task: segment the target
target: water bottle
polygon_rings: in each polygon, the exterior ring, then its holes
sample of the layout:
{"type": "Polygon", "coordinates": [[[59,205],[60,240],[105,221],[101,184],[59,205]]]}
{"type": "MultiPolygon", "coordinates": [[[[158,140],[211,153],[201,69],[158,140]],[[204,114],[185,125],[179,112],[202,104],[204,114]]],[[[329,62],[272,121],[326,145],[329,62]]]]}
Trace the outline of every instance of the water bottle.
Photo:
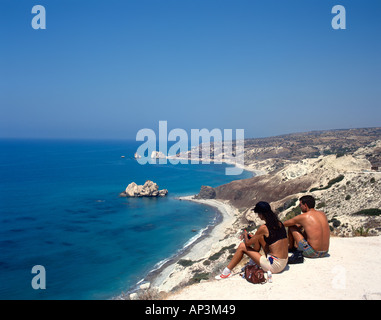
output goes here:
{"type": "Polygon", "coordinates": [[[269,283],[272,283],[272,275],[271,271],[267,271],[267,279],[269,283]]]}

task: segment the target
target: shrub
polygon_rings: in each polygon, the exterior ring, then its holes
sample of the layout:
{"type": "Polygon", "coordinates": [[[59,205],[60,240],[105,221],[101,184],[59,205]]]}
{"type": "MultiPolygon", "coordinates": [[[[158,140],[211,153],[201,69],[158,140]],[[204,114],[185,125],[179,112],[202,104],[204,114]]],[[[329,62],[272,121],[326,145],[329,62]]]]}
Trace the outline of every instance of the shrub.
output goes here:
{"type": "Polygon", "coordinates": [[[373,216],[377,216],[381,215],[381,209],[373,208],[369,208],[371,209],[365,209],[357,212],[353,215],[358,215],[373,216]]]}
{"type": "Polygon", "coordinates": [[[335,178],[330,180],[327,185],[328,186],[317,188],[311,188],[310,191],[311,192],[322,190],[330,189],[329,188],[333,185],[343,180],[344,179],[344,175],[339,175],[339,176],[335,178]]]}
{"type": "Polygon", "coordinates": [[[229,250],[229,253],[231,253],[235,252],[235,244],[232,244],[232,245],[224,247],[218,252],[209,257],[209,261],[210,260],[214,261],[219,259],[221,255],[226,251],[224,250],[229,250]]]}
{"type": "Polygon", "coordinates": [[[220,251],[216,253],[209,257],[209,260],[216,261],[214,260],[218,260],[223,253],[223,251],[220,251]]]}
{"type": "Polygon", "coordinates": [[[320,209],[326,207],[326,203],[324,202],[319,203],[316,207],[316,209],[320,209]]]}
{"type": "Polygon", "coordinates": [[[352,230],[355,236],[363,236],[365,237],[369,235],[369,230],[370,230],[369,228],[365,229],[364,227],[359,227],[361,228],[355,229],[353,228],[352,230]]]}
{"type": "Polygon", "coordinates": [[[195,261],[184,259],[180,259],[178,262],[178,264],[184,267],[188,267],[193,265],[195,262],[195,261]]]}
{"type": "Polygon", "coordinates": [[[328,185],[328,188],[332,186],[332,185],[342,181],[344,179],[344,175],[339,175],[339,176],[333,179],[332,179],[329,181],[327,187],[328,185]]]}
{"type": "Polygon", "coordinates": [[[141,291],[138,293],[137,300],[159,300],[163,298],[162,295],[161,291],[160,293],[156,288],[150,288],[141,291]]]}
{"type": "Polygon", "coordinates": [[[210,276],[210,273],[196,273],[190,281],[191,284],[195,283],[199,283],[202,280],[208,280],[210,276]]]}
{"type": "Polygon", "coordinates": [[[335,218],[333,218],[328,222],[331,223],[332,223],[333,227],[336,228],[340,226],[341,224],[341,222],[335,218]]]}
{"type": "Polygon", "coordinates": [[[345,198],[345,200],[350,200],[351,199],[351,195],[347,195],[345,198]]]}
{"type": "Polygon", "coordinates": [[[291,219],[296,216],[300,214],[301,214],[301,208],[298,206],[294,208],[285,216],[283,221],[285,221],[291,219]]]}
{"type": "Polygon", "coordinates": [[[296,204],[298,200],[298,198],[294,198],[290,200],[285,202],[281,208],[280,206],[277,210],[280,212],[284,212],[283,211],[288,209],[296,204]]]}

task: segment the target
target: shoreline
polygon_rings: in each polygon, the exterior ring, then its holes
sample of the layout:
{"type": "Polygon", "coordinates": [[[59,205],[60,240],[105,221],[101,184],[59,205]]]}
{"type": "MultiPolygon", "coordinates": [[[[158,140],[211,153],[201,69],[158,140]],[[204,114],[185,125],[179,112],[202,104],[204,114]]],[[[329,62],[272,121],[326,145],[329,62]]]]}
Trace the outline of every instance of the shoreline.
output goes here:
{"type": "MultiPolygon", "coordinates": [[[[146,283],[150,283],[150,288],[155,288],[170,294],[171,289],[181,284],[186,278],[186,274],[181,278],[181,274],[172,278],[172,273],[175,269],[180,259],[199,260],[205,258],[214,251],[213,246],[224,238],[227,228],[232,226],[236,219],[237,208],[220,200],[212,199],[193,199],[194,195],[189,196],[183,196],[176,198],[180,201],[190,201],[202,204],[206,206],[211,207],[216,210],[216,216],[214,224],[209,225],[202,229],[195,240],[164,261],[159,263],[158,267],[154,266],[152,270],[144,277],[132,287],[111,299],[129,299],[130,294],[136,293],[140,291],[140,286],[146,283]]],[[[192,237],[189,241],[193,239],[192,237]]]]}
{"type": "MultiPolygon", "coordinates": [[[[268,171],[255,169],[251,167],[249,165],[237,163],[236,162],[223,159],[219,161],[214,161],[211,159],[205,159],[200,157],[196,159],[199,163],[203,163],[203,161],[209,161],[211,164],[216,163],[220,164],[225,163],[223,164],[234,166],[245,171],[247,171],[253,173],[253,177],[256,176],[264,175],[268,173],[268,171]]],[[[192,159],[187,157],[167,156],[166,159],[169,160],[184,160],[191,161],[192,159]]]]}
{"type": "MultiPolygon", "coordinates": [[[[196,239],[192,241],[193,237],[186,243],[184,247],[166,259],[158,262],[149,273],[126,291],[112,298],[113,299],[128,299],[130,294],[139,292],[140,286],[146,283],[150,283],[150,288],[156,288],[160,291],[167,291],[164,283],[167,281],[180,259],[199,260],[207,256],[211,251],[214,242],[219,242],[226,234],[226,229],[231,226],[236,220],[237,209],[231,205],[221,200],[213,199],[194,199],[194,195],[176,197],[180,201],[190,201],[211,207],[216,210],[216,217],[214,223],[207,226],[195,235],[196,239]]],[[[240,168],[253,174],[252,177],[266,174],[267,172],[254,169],[247,166],[223,161],[226,165],[235,165],[240,168]]],[[[182,280],[178,280],[176,284],[179,285],[182,280]]]]}
{"type": "Polygon", "coordinates": [[[162,269],[151,279],[151,286],[157,288],[162,291],[170,291],[169,288],[172,288],[180,284],[184,278],[180,277],[171,278],[171,275],[174,270],[179,259],[199,260],[208,256],[213,249],[213,245],[224,237],[226,229],[236,221],[236,211],[237,209],[230,205],[221,201],[213,199],[193,199],[194,195],[190,196],[179,197],[179,200],[184,201],[191,201],[212,207],[216,209],[220,217],[220,221],[217,221],[216,224],[212,225],[206,233],[202,235],[181,254],[173,258],[172,261],[168,261],[168,265],[163,265],[162,269]]]}

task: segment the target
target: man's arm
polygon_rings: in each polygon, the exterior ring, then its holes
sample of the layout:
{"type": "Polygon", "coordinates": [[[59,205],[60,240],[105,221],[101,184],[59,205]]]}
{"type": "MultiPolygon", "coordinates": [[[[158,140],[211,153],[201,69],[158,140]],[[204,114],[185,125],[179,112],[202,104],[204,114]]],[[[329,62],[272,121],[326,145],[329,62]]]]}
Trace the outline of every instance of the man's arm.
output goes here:
{"type": "Polygon", "coordinates": [[[302,214],[298,215],[293,218],[288,220],[283,223],[285,227],[288,227],[293,226],[299,224],[303,226],[305,218],[306,217],[302,214]]]}

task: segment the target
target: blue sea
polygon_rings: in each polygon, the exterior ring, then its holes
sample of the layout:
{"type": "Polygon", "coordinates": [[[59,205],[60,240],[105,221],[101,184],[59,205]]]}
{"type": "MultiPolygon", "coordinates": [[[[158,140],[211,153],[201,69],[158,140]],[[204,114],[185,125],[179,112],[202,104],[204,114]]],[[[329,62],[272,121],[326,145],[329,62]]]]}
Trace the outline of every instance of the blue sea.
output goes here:
{"type": "Polygon", "coordinates": [[[16,140],[0,140],[0,299],[110,299],[132,288],[152,271],[180,252],[197,238],[205,228],[216,223],[217,212],[210,207],[186,201],[179,201],[176,197],[198,193],[202,185],[216,186],[238,179],[251,177],[252,173],[244,171],[240,176],[225,176],[226,164],[151,164],[141,165],[132,157],[140,144],[135,141],[16,140]],[[123,198],[118,196],[130,182],[143,184],[147,179],[157,183],[160,189],[169,189],[169,195],[164,198],[123,198]],[[32,273],[32,268],[37,265],[44,266],[46,274],[46,289],[32,289],[32,279],[39,274],[32,273]]]}

